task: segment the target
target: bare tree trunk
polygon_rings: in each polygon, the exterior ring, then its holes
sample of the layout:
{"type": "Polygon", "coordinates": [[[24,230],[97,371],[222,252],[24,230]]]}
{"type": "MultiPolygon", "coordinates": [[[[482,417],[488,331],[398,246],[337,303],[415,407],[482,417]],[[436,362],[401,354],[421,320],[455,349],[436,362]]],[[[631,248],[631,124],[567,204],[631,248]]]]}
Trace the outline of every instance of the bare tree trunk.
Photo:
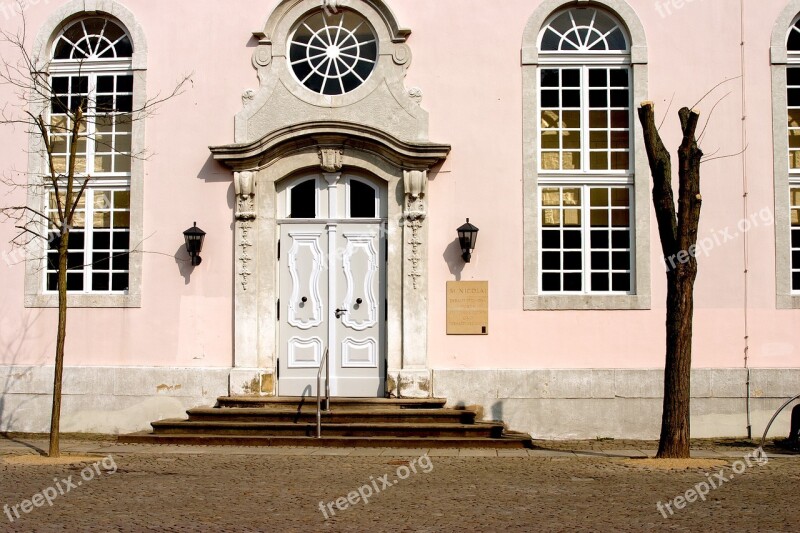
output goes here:
{"type": "Polygon", "coordinates": [[[67,313],[67,278],[69,230],[66,225],[61,232],[58,257],[59,262],[58,279],[58,318],[55,369],[49,447],[49,457],[60,457],[60,422],[62,391],[62,384],[65,348],[67,313]]]}
{"type": "Polygon", "coordinates": [[[674,201],[670,155],[664,146],[655,123],[653,102],[644,102],[639,110],[653,181],[653,196],[663,253],[667,268],[666,353],[662,423],[657,458],[688,458],[690,453],[690,397],[693,297],[694,282],[697,274],[696,245],[702,198],[700,194],[700,165],[703,152],[698,148],[695,134],[700,114],[695,110],[681,109],[679,113],[683,137],[679,151],[679,194],[677,215],[674,201]]]}

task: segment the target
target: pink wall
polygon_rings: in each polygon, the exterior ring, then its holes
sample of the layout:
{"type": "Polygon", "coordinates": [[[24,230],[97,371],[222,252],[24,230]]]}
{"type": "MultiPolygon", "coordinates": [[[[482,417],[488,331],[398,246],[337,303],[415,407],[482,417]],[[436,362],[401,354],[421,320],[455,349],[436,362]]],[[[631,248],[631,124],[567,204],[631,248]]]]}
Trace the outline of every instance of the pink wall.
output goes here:
{"type": "MultiPolygon", "coordinates": [[[[414,56],[406,84],[424,89],[423,107],[431,113],[431,140],[452,144],[453,152],[430,186],[430,292],[429,355],[433,368],[656,367],[663,364],[665,285],[655,220],[651,216],[652,311],[555,312],[523,311],[521,78],[520,53],[523,29],[537,2],[528,0],[389,0],[401,24],[414,30],[409,40],[414,56]],[[445,282],[456,278],[444,257],[452,258],[455,229],[468,216],[481,229],[477,252],[461,272],[462,280],[490,280],[492,334],[486,337],[445,336],[445,282]]],[[[68,365],[224,366],[232,364],[232,195],[229,172],[210,160],[207,146],[233,142],[233,116],[240,110],[242,90],[258,86],[251,63],[252,31],[260,30],[277,1],[232,0],[224,4],[209,0],[176,0],[157,4],[144,0],[124,0],[144,30],[148,41],[148,93],[167,92],[183,74],[193,73],[193,86],[147,122],[147,146],[154,152],[146,167],[145,204],[145,250],[142,309],[71,310],[68,365]],[[195,220],[208,232],[203,263],[186,283],[174,258],[182,243],[182,231],[195,220]]],[[[676,108],[696,103],[713,85],[741,74],[738,2],[692,2],[662,19],[652,0],[629,0],[645,27],[649,46],[650,94],[660,116],[675,97],[662,131],[671,148],[679,143],[676,108]]],[[[740,237],[715,249],[701,261],[696,296],[695,367],[742,367],[745,330],[744,239],[740,237]]],[[[748,215],[773,208],[771,83],[768,52],[772,26],[785,2],[746,2],[746,50],[748,215]]],[[[751,361],[755,367],[799,366],[800,311],[775,311],[775,256],[773,227],[764,223],[749,233],[748,317],[751,361]]],[[[1,257],[14,230],[3,222],[0,235],[0,364],[37,364],[52,360],[54,310],[22,310],[24,267],[7,265],[1,257]]],[[[700,237],[736,225],[744,215],[742,156],[711,161],[703,168],[704,209],[700,237]]],[[[707,153],[736,154],[742,149],[742,102],[741,79],[725,83],[700,105],[706,119],[716,100],[730,93],[716,108],[701,145],[707,153]]],[[[2,169],[26,168],[24,133],[1,128],[2,169]]],[[[35,32],[58,1],[30,7],[27,12],[29,33],[35,32]]],[[[21,19],[0,16],[0,27],[13,28],[21,19]]],[[[7,88],[1,88],[3,102],[10,98],[7,88]]]]}

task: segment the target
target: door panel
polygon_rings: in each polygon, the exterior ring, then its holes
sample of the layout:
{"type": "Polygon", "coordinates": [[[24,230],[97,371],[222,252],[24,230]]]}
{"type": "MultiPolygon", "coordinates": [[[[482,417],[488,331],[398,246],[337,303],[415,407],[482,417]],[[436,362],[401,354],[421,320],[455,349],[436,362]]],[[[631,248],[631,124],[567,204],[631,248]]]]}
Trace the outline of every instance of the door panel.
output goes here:
{"type": "Polygon", "coordinates": [[[294,224],[281,226],[282,258],[280,268],[280,309],[282,318],[279,328],[281,341],[279,347],[279,394],[287,396],[310,396],[316,394],[316,375],[328,340],[328,307],[327,303],[328,277],[325,262],[327,255],[327,236],[320,224],[294,224]]]}
{"type": "Polygon", "coordinates": [[[385,270],[381,259],[384,255],[380,224],[374,223],[342,224],[336,246],[343,251],[337,265],[335,278],[338,309],[342,310],[340,319],[336,323],[335,333],[339,355],[336,359],[336,394],[343,396],[383,396],[385,365],[383,354],[385,322],[381,312],[385,298],[384,283],[385,270]]]}
{"type": "Polygon", "coordinates": [[[348,310],[342,317],[342,322],[346,327],[359,331],[364,331],[377,325],[378,317],[379,279],[377,239],[375,233],[352,233],[350,227],[343,235],[345,243],[342,259],[342,271],[344,275],[344,288],[343,309],[348,310]]]}
{"type": "Polygon", "coordinates": [[[308,330],[322,324],[324,319],[324,308],[321,291],[321,276],[324,266],[324,256],[322,248],[325,244],[322,240],[323,231],[307,232],[295,230],[288,233],[290,246],[288,253],[288,269],[290,277],[291,294],[288,300],[288,321],[291,326],[304,330],[308,330]]]}

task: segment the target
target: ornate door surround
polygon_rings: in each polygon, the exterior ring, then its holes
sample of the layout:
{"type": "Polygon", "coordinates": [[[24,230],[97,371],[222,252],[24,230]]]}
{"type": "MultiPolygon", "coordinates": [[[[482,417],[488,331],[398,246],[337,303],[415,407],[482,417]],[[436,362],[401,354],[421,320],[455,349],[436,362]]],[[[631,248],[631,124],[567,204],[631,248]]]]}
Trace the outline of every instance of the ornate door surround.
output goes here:
{"type": "Polygon", "coordinates": [[[402,141],[374,128],[342,122],[304,124],[279,130],[253,142],[211,148],[213,157],[232,170],[235,190],[235,356],[230,378],[230,394],[235,395],[275,395],[277,388],[277,327],[278,271],[276,226],[277,182],[300,172],[320,171],[324,176],[356,168],[386,182],[388,193],[387,256],[387,366],[386,395],[401,397],[428,397],[432,391],[427,357],[427,330],[428,303],[427,262],[427,211],[426,198],[429,172],[449,154],[450,146],[435,143],[402,141]]]}

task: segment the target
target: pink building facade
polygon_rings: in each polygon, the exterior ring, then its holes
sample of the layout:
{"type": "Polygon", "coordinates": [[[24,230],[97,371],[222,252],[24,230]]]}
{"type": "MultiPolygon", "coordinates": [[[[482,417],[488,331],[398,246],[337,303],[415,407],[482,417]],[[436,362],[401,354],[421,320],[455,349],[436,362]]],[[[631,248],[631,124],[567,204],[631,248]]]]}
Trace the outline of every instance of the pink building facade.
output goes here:
{"type": "MultiPolygon", "coordinates": [[[[445,397],[453,405],[482,405],[486,416],[541,438],[656,438],[659,430],[664,366],[665,270],[650,193],[650,175],[636,110],[641,101],[653,100],[669,149],[680,144],[677,109],[692,105],[702,110],[703,188],[694,324],[692,434],[696,437],[758,435],[781,400],[800,391],[800,1],[750,2],[619,0],[276,0],[190,1],[44,0],[0,7],[0,27],[11,33],[26,28],[26,47],[55,93],[53,101],[29,103],[53,124],[78,101],[86,101],[91,126],[74,156],[63,138],[53,164],[62,170],[73,157],[89,182],[67,278],[70,301],[62,430],[103,433],[133,432],[224,395],[314,395],[317,371],[325,353],[330,357],[332,393],[339,396],[445,397]],[[488,323],[480,335],[448,335],[448,282],[488,282],[488,323]],[[194,222],[207,232],[200,265],[191,266],[181,233],[194,222]],[[467,219],[481,230],[470,262],[464,262],[455,230],[467,219]],[[136,114],[148,101],[169,95],[187,75],[191,81],[147,117],[136,114]]],[[[17,221],[1,220],[0,230],[0,431],[39,432],[48,428],[56,325],[55,280],[44,241],[13,247],[17,221]]],[[[0,131],[4,176],[28,187],[1,186],[0,203],[52,214],[53,196],[36,181],[47,166],[38,137],[8,125],[0,131]]],[[[18,89],[0,86],[9,113],[20,113],[18,89]]],[[[18,51],[2,44],[2,59],[16,65],[18,51]]]]}

